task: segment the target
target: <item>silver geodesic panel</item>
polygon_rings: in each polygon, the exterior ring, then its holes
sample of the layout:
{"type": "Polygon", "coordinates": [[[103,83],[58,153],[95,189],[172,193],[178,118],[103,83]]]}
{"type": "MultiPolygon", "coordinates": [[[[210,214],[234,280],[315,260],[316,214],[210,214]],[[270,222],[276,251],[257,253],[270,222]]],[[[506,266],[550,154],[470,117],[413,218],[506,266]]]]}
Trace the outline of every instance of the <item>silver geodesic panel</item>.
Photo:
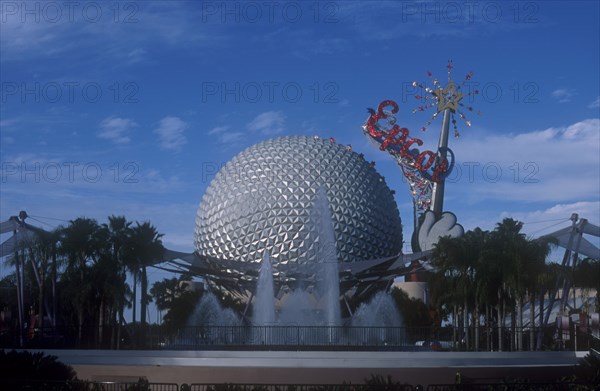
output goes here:
{"type": "Polygon", "coordinates": [[[219,171],[206,190],[197,213],[195,233],[195,248],[200,255],[249,262],[260,262],[265,248],[269,251],[274,266],[313,262],[317,252],[318,240],[310,222],[311,207],[320,186],[325,187],[334,225],[337,257],[340,262],[351,262],[397,255],[402,249],[402,230],[400,217],[393,195],[384,180],[364,158],[346,147],[327,140],[314,137],[293,136],[271,139],[247,148],[232,159],[219,171]]]}

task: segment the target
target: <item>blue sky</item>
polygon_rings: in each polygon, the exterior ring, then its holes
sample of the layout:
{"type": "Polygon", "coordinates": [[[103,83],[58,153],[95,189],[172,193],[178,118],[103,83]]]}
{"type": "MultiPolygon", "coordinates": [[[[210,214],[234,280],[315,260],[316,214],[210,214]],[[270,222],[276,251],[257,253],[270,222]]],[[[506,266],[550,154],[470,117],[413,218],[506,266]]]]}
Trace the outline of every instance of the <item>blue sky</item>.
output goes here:
{"type": "Polygon", "coordinates": [[[47,229],[82,215],[105,221],[110,214],[123,214],[131,220],[150,220],[163,234],[166,247],[191,252],[196,208],[215,170],[244,148],[271,137],[298,134],[331,137],[367,155],[395,191],[407,238],[412,232],[412,205],[406,184],[392,159],[369,144],[361,131],[367,108],[391,98],[401,105],[397,121],[435,150],[440,123],[435,121],[425,133],[419,130],[431,114],[411,114],[417,103],[411,81],[427,82],[427,70],[443,80],[448,59],[454,62],[454,78],[460,81],[471,70],[481,93],[470,103],[484,114],[472,117],[473,127],[460,123],[461,138],[449,140],[459,167],[446,185],[445,209],[454,212],[466,229],[490,229],[505,216],[525,221],[525,231],[533,237],[568,225],[567,220],[574,211],[597,225],[600,221],[600,110],[599,5],[597,1],[461,2],[375,2],[365,1],[277,2],[189,2],[167,1],[111,2],[0,2],[1,87],[0,130],[1,181],[0,222],[24,209],[38,220],[29,221],[47,229]]]}

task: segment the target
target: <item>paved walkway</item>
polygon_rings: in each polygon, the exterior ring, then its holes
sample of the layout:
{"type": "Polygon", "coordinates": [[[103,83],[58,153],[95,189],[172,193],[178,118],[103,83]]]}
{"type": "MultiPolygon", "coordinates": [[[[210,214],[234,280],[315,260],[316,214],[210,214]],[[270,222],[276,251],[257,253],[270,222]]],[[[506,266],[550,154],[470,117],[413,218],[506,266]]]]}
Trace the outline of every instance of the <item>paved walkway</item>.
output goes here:
{"type": "Polygon", "coordinates": [[[586,352],[521,352],[517,353],[491,352],[468,353],[462,352],[312,352],[279,351],[275,352],[255,351],[121,351],[99,350],[46,350],[45,353],[57,356],[61,361],[72,366],[80,379],[103,381],[131,381],[143,377],[152,382],[181,383],[269,383],[316,384],[349,382],[360,383],[373,374],[390,375],[397,380],[415,385],[453,383],[456,372],[460,371],[463,379],[471,379],[480,382],[494,382],[506,377],[512,378],[525,377],[542,381],[570,375],[579,358],[585,356],[586,352]]]}

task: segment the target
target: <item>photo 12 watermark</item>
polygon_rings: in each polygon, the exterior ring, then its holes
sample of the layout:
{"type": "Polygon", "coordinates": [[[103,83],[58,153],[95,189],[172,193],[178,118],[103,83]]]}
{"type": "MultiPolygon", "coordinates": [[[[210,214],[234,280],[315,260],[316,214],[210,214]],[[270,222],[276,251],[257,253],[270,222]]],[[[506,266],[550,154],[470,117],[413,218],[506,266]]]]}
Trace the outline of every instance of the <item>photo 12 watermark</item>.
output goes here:
{"type": "Polygon", "coordinates": [[[83,82],[75,81],[53,82],[22,82],[4,81],[0,83],[0,101],[2,104],[13,103],[23,104],[36,103],[62,104],[87,103],[97,103],[101,101],[106,101],[116,103],[139,103],[139,94],[140,88],[138,83],[130,81],[116,81],[108,83],[103,83],[91,81],[83,82]]]}
{"type": "MultiPolygon", "coordinates": [[[[482,82],[466,80],[460,83],[460,90],[463,95],[463,102],[470,104],[479,102],[490,103],[497,103],[501,101],[511,101],[514,103],[520,103],[531,104],[540,102],[540,88],[538,83],[533,81],[514,81],[509,84],[502,84],[494,81],[488,82],[482,82]]],[[[427,91],[421,87],[429,84],[426,82],[402,82],[401,87],[401,100],[403,103],[418,102],[426,102],[427,91]]]]}
{"type": "MultiPolygon", "coordinates": [[[[481,181],[492,184],[497,183],[502,181],[507,182],[529,184],[540,183],[540,166],[535,162],[514,162],[510,164],[491,161],[485,162],[469,161],[463,162],[456,162],[443,178],[446,183],[457,183],[462,182],[473,183],[481,181]]],[[[402,180],[406,183],[406,178],[401,176],[402,180]]]]}
{"type": "Polygon", "coordinates": [[[237,24],[252,24],[256,23],[271,24],[282,24],[286,23],[297,24],[301,22],[330,24],[340,22],[339,13],[340,3],[331,1],[200,1],[199,5],[201,10],[201,23],[237,24]]]}
{"type": "Polygon", "coordinates": [[[135,184],[139,182],[139,167],[138,163],[129,161],[124,163],[114,162],[106,165],[91,161],[85,162],[70,161],[20,162],[4,161],[0,163],[0,183],[74,183],[78,182],[91,183],[97,183],[101,181],[111,181],[115,183],[131,184],[135,184]]]}
{"type": "Polygon", "coordinates": [[[103,22],[120,23],[138,23],[141,12],[139,2],[129,1],[0,1],[0,22],[5,23],[46,23],[50,24],[69,23],[99,23],[103,22]]]}
{"type": "Polygon", "coordinates": [[[339,86],[336,82],[330,81],[306,83],[301,83],[293,81],[250,81],[246,82],[234,81],[206,81],[201,83],[201,103],[215,102],[222,103],[273,103],[277,102],[292,103],[297,103],[301,101],[316,103],[336,104],[340,102],[338,96],[339,86]]]}
{"type": "Polygon", "coordinates": [[[496,24],[501,23],[530,24],[539,22],[539,14],[540,6],[538,2],[526,1],[513,1],[507,2],[493,1],[399,1],[400,13],[399,22],[404,23],[435,24],[465,24],[488,23],[496,24]]]}

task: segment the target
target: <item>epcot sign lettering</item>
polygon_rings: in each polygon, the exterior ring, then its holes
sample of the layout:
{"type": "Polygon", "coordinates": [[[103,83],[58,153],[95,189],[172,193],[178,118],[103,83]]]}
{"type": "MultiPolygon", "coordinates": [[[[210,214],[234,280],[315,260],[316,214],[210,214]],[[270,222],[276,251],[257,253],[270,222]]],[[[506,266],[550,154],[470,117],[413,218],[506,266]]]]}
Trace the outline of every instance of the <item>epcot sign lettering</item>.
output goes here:
{"type": "MultiPolygon", "coordinates": [[[[439,79],[433,76],[432,72],[427,71],[427,76],[431,79],[432,87],[425,86],[415,81],[411,84],[425,92],[414,97],[421,103],[412,113],[423,112],[430,108],[434,108],[434,113],[421,129],[424,131],[441,113],[443,118],[437,152],[429,150],[420,151],[416,148],[410,148],[415,144],[420,147],[424,144],[421,139],[409,137],[409,129],[396,125],[396,115],[399,109],[398,104],[391,100],[383,100],[376,110],[368,108],[369,116],[363,127],[363,133],[383,151],[388,152],[395,159],[408,183],[413,199],[414,222],[417,241],[412,241],[413,253],[430,250],[441,236],[460,237],[464,231],[463,227],[456,222],[456,216],[450,212],[444,212],[443,207],[445,179],[452,171],[455,161],[454,153],[448,147],[448,138],[450,126],[452,125],[455,137],[459,137],[456,117],[462,119],[470,127],[471,122],[462,110],[473,112],[473,108],[462,103],[463,98],[478,94],[479,90],[472,90],[465,94],[462,90],[475,74],[471,70],[460,83],[454,83],[452,76],[454,66],[452,60],[448,60],[447,69],[447,83],[444,87],[439,79]]],[[[479,115],[479,111],[474,112],[479,115]]]]}
{"type": "MultiPolygon", "coordinates": [[[[462,109],[473,112],[473,107],[467,106],[462,102],[463,98],[478,94],[479,90],[472,90],[465,94],[462,90],[471,79],[474,73],[470,71],[461,83],[453,83],[452,78],[453,61],[449,59],[447,67],[448,82],[445,86],[428,71],[427,75],[431,80],[433,87],[424,86],[417,82],[411,83],[425,93],[414,96],[421,104],[412,113],[425,111],[430,108],[434,108],[434,113],[421,129],[425,131],[432,122],[439,114],[443,114],[442,126],[437,152],[426,150],[421,152],[415,148],[411,149],[412,145],[423,146],[423,140],[409,137],[409,129],[397,126],[395,114],[399,111],[397,103],[391,100],[385,100],[380,103],[376,111],[368,108],[370,115],[363,127],[364,134],[383,151],[387,151],[394,157],[409,185],[414,202],[415,222],[422,211],[432,210],[439,219],[443,210],[444,179],[451,173],[455,162],[454,153],[448,147],[448,135],[451,123],[454,130],[455,137],[459,137],[456,116],[463,120],[467,126],[472,126],[462,109]]],[[[478,110],[474,112],[481,114],[478,110]]]]}
{"type": "Polygon", "coordinates": [[[434,182],[439,183],[450,174],[454,165],[454,154],[449,148],[445,147],[438,149],[438,153],[428,150],[421,152],[415,149],[409,149],[414,143],[421,147],[424,143],[421,139],[409,137],[409,130],[406,128],[400,128],[395,122],[394,114],[398,112],[399,108],[398,104],[391,100],[384,100],[379,105],[377,111],[369,109],[370,115],[366,123],[366,130],[373,140],[379,144],[379,149],[387,152],[402,159],[403,165],[406,164],[419,171],[427,179],[434,182]],[[388,123],[394,126],[389,130],[385,130],[383,126],[378,122],[383,119],[388,119],[388,123]],[[451,158],[450,163],[448,160],[443,152],[449,153],[451,158]],[[393,107],[391,111],[384,110],[389,106],[393,107]]]}

